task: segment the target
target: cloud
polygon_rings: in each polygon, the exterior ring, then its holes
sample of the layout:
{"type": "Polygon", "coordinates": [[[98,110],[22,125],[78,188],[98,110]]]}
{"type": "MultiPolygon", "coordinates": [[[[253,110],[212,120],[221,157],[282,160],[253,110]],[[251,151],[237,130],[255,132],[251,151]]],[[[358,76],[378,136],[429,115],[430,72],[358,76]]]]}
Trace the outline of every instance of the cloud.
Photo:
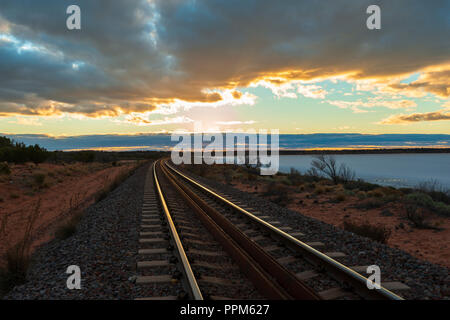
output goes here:
{"type": "Polygon", "coordinates": [[[432,71],[424,73],[419,79],[408,84],[404,83],[395,83],[390,85],[390,88],[394,90],[411,94],[414,96],[418,96],[423,95],[427,92],[433,93],[438,96],[445,98],[450,97],[450,66],[448,66],[448,69],[436,71],[432,71]]]}
{"type": "Polygon", "coordinates": [[[391,116],[381,121],[379,124],[405,124],[418,122],[431,121],[435,121],[450,120],[450,110],[445,109],[434,112],[422,113],[415,113],[408,115],[400,114],[391,116]]]}
{"type": "Polygon", "coordinates": [[[30,126],[42,126],[42,123],[40,123],[38,118],[31,118],[17,117],[16,120],[10,121],[9,122],[9,123],[13,123],[21,125],[30,126]]]}
{"type": "Polygon", "coordinates": [[[418,105],[414,101],[408,100],[384,100],[380,97],[373,98],[369,98],[368,101],[362,101],[361,99],[357,101],[328,100],[324,101],[329,104],[336,106],[342,109],[350,109],[354,111],[352,112],[359,113],[364,113],[369,111],[360,108],[366,108],[383,107],[391,109],[411,109],[416,107],[418,105]]]}
{"type": "Polygon", "coordinates": [[[217,121],[216,124],[223,125],[229,125],[227,126],[234,125],[249,125],[254,124],[257,122],[253,120],[248,120],[250,121],[217,121]]]}
{"type": "Polygon", "coordinates": [[[121,123],[129,123],[140,126],[155,126],[175,124],[190,123],[194,122],[194,120],[193,120],[188,117],[183,116],[170,118],[168,117],[163,118],[165,119],[154,120],[150,120],[146,118],[143,116],[135,114],[131,114],[126,116],[125,121],[116,120],[116,122],[121,123]]]}
{"type": "Polygon", "coordinates": [[[362,81],[369,79],[386,79],[434,67],[421,78],[409,84],[391,84],[390,89],[400,91],[424,91],[448,97],[448,74],[438,68],[449,63],[450,43],[445,41],[450,30],[447,13],[450,8],[450,2],[443,0],[428,2],[419,0],[375,1],[382,7],[382,30],[374,32],[365,27],[366,9],[373,1],[336,0],[326,6],[316,1],[287,0],[282,3],[270,0],[250,1],[231,1],[200,0],[192,1],[164,0],[91,1],[87,0],[21,0],[2,0],[0,16],[0,36],[8,40],[0,40],[0,115],[47,115],[63,113],[76,113],[91,117],[115,117],[125,114],[149,112],[172,113],[198,106],[212,107],[253,103],[243,88],[263,80],[272,84],[274,79],[279,79],[279,88],[274,93],[282,97],[296,97],[300,94],[306,97],[323,99],[327,93],[323,89],[305,85],[305,81],[340,77],[362,81]],[[65,29],[65,9],[71,4],[80,5],[82,14],[82,30],[73,32],[65,29]],[[293,81],[302,81],[302,86],[282,86],[293,81]],[[229,92],[232,98],[228,99],[223,92],[229,92]]]}

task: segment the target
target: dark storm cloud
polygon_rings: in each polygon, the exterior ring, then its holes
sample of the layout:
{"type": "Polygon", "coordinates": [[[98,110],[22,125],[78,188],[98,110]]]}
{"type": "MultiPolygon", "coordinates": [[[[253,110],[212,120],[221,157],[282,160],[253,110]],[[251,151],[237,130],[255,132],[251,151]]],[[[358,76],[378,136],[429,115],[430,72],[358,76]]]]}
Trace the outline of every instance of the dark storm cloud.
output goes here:
{"type": "MultiPolygon", "coordinates": [[[[239,85],[246,85],[258,78],[283,72],[287,79],[307,79],[353,72],[353,78],[382,77],[416,71],[429,66],[450,63],[450,43],[447,39],[450,29],[448,15],[450,3],[444,0],[353,1],[349,0],[317,1],[229,0],[225,1],[203,0],[174,1],[168,0],[145,1],[141,0],[113,1],[2,0],[0,6],[0,34],[8,34],[19,42],[0,40],[0,113],[46,114],[50,112],[75,112],[90,115],[116,115],[121,112],[154,110],[159,103],[180,99],[190,101],[218,101],[221,95],[201,92],[206,88],[232,88],[239,85]],[[72,4],[80,5],[82,14],[82,31],[70,31],[65,28],[66,8],[72,4]],[[372,3],[382,7],[382,30],[371,31],[366,28],[366,7],[372,3]],[[19,53],[17,48],[28,42],[39,48],[19,53]]],[[[448,80],[436,85],[430,82],[420,84],[426,90],[448,96],[448,80]]]]}

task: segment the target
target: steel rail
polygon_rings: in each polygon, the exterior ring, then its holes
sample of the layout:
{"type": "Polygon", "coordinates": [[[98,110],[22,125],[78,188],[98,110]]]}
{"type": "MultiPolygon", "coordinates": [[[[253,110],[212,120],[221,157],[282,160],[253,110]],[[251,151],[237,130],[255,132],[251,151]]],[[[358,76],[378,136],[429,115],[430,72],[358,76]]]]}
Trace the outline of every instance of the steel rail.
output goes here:
{"type": "Polygon", "coordinates": [[[222,230],[212,218],[192,199],[186,193],[179,185],[177,181],[174,180],[174,176],[163,166],[161,166],[169,181],[195,213],[204,226],[223,247],[239,266],[242,271],[254,284],[261,291],[270,299],[279,300],[284,300],[292,298],[284,290],[284,289],[274,282],[271,278],[246,252],[242,250],[228,234],[222,230]]]}
{"type": "MultiPolygon", "coordinates": [[[[200,215],[201,220],[206,218],[210,221],[213,221],[215,226],[217,225],[216,230],[212,230],[213,235],[223,233],[234,243],[236,243],[235,247],[239,254],[248,256],[253,266],[251,267],[265,275],[264,278],[254,282],[256,286],[261,285],[261,281],[265,282],[265,285],[270,284],[272,292],[274,286],[283,293],[276,299],[321,300],[321,297],[278,262],[270,255],[259,246],[251,240],[220,213],[209,205],[190,189],[187,185],[180,183],[173,173],[169,172],[167,168],[162,166],[163,170],[169,175],[175,188],[179,189],[182,196],[186,197],[189,202],[192,202],[195,208],[200,215]]],[[[251,272],[249,276],[254,276],[251,272]]]]}
{"type": "Polygon", "coordinates": [[[157,191],[161,204],[163,210],[168,224],[171,235],[182,264],[183,272],[186,277],[188,289],[190,296],[195,300],[204,300],[200,289],[187,257],[184,249],[171,216],[159,182],[156,171],[156,161],[153,165],[153,172],[155,184],[157,191]]]}
{"type": "Polygon", "coordinates": [[[367,284],[370,280],[339,262],[329,257],[323,253],[315,249],[285,232],[268,223],[228,200],[206,187],[185,175],[178,170],[174,168],[165,161],[164,165],[181,177],[199,188],[228,206],[243,214],[259,226],[261,226],[280,239],[291,248],[304,256],[312,263],[325,268],[332,276],[341,281],[351,284],[358,293],[365,298],[370,299],[404,300],[403,298],[390,291],[382,286],[378,289],[368,289],[367,284]]]}

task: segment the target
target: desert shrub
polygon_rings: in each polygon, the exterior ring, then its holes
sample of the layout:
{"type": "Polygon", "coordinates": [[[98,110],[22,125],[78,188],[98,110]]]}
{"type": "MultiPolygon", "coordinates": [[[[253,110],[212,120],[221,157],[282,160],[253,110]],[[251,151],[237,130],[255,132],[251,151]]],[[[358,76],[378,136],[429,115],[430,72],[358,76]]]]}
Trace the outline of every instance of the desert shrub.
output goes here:
{"type": "Polygon", "coordinates": [[[271,197],[275,196],[271,201],[277,204],[281,205],[286,204],[289,200],[289,193],[287,187],[282,184],[275,182],[271,182],[268,186],[267,190],[265,193],[266,196],[271,196],[271,197]]]}
{"type": "Polygon", "coordinates": [[[30,250],[32,242],[32,236],[35,223],[39,217],[40,211],[41,200],[39,199],[33,211],[28,215],[26,224],[20,241],[15,245],[7,250],[5,257],[6,264],[4,268],[0,268],[0,295],[6,293],[14,287],[18,285],[23,284],[26,280],[27,271],[31,261],[30,254],[30,250]]]}
{"type": "Polygon", "coordinates": [[[317,185],[314,190],[314,193],[319,194],[319,195],[325,193],[326,190],[325,187],[318,185],[317,185]]]}
{"type": "Polygon", "coordinates": [[[247,180],[250,181],[256,181],[257,179],[257,175],[253,174],[249,172],[247,175],[247,180]]]}
{"type": "Polygon", "coordinates": [[[303,183],[303,178],[300,172],[297,170],[291,167],[290,172],[287,176],[287,178],[291,183],[293,185],[298,185],[303,183]]]}
{"type": "Polygon", "coordinates": [[[422,229],[432,228],[429,224],[425,222],[425,218],[426,220],[424,209],[419,207],[419,206],[411,202],[405,206],[407,219],[412,223],[414,227],[422,229]]]}
{"type": "Polygon", "coordinates": [[[349,168],[346,164],[342,164],[338,167],[335,157],[328,155],[322,155],[316,156],[311,163],[311,173],[317,176],[321,174],[329,178],[336,184],[340,182],[347,182],[351,181],[355,179],[355,172],[349,168]]]}
{"type": "Polygon", "coordinates": [[[400,191],[403,195],[407,195],[415,192],[414,189],[408,188],[399,188],[398,191],[400,191]]]}
{"type": "Polygon", "coordinates": [[[450,217],[450,205],[448,205],[442,202],[435,202],[435,204],[434,208],[435,212],[441,215],[445,216],[450,217]]]}
{"type": "Polygon", "coordinates": [[[441,202],[445,204],[450,205],[450,193],[449,191],[445,192],[437,191],[432,191],[428,193],[433,200],[439,202],[441,202]]]}
{"type": "Polygon", "coordinates": [[[7,162],[0,162],[0,175],[4,174],[5,175],[9,175],[11,172],[10,168],[7,162]]]}
{"type": "Polygon", "coordinates": [[[227,184],[231,184],[231,183],[233,179],[233,173],[231,169],[225,169],[223,172],[224,179],[227,184]]]}
{"type": "Polygon", "coordinates": [[[407,202],[432,210],[434,207],[434,202],[432,198],[428,195],[424,193],[418,192],[414,193],[412,193],[406,196],[405,199],[407,202]]]}
{"type": "Polygon", "coordinates": [[[381,243],[387,243],[388,240],[391,234],[391,230],[383,226],[373,225],[367,222],[364,222],[360,224],[346,220],[344,220],[343,225],[344,230],[357,234],[361,236],[366,237],[381,243]]]}
{"type": "Polygon", "coordinates": [[[37,173],[33,175],[33,180],[36,186],[40,188],[43,187],[46,179],[46,175],[43,173],[37,173]]]}
{"type": "Polygon", "coordinates": [[[450,206],[442,202],[434,201],[430,195],[419,192],[415,192],[417,193],[412,193],[406,196],[405,195],[405,200],[406,206],[414,205],[420,207],[425,208],[437,214],[445,216],[450,216],[450,206]]]}
{"type": "Polygon", "coordinates": [[[77,226],[82,217],[82,215],[80,214],[76,214],[68,221],[57,229],[55,233],[55,237],[60,240],[64,240],[72,236],[76,232],[77,228],[77,226]]]}
{"type": "Polygon", "coordinates": [[[419,183],[416,188],[417,190],[427,194],[435,201],[442,202],[446,204],[450,204],[450,190],[446,189],[438,180],[434,179],[419,183]]]}
{"type": "Polygon", "coordinates": [[[344,183],[344,188],[348,190],[353,190],[357,189],[362,191],[366,191],[367,192],[375,189],[378,188],[378,185],[369,183],[364,181],[360,179],[359,179],[355,181],[351,181],[344,183]]]}
{"type": "Polygon", "coordinates": [[[368,194],[368,196],[378,198],[383,198],[385,195],[382,188],[377,188],[377,189],[370,191],[366,194],[368,194]]]}
{"type": "Polygon", "coordinates": [[[345,190],[345,189],[342,191],[345,195],[350,196],[355,196],[356,194],[354,191],[350,190],[345,190]]]}
{"type": "Polygon", "coordinates": [[[366,192],[362,191],[358,191],[356,194],[358,198],[358,199],[362,200],[366,198],[367,196],[366,192]]]}
{"type": "Polygon", "coordinates": [[[382,206],[383,206],[384,202],[379,199],[375,198],[368,198],[356,204],[355,207],[359,209],[367,209],[365,210],[379,208],[382,206]]]}
{"type": "Polygon", "coordinates": [[[332,199],[336,202],[341,202],[346,200],[346,196],[345,193],[342,192],[338,192],[340,193],[336,194],[334,198],[332,199]]]}
{"type": "Polygon", "coordinates": [[[24,283],[26,279],[26,275],[30,262],[30,258],[28,253],[23,252],[27,249],[23,248],[28,245],[22,242],[7,251],[5,257],[6,262],[6,266],[0,270],[0,293],[6,293],[16,286],[24,283]]]}

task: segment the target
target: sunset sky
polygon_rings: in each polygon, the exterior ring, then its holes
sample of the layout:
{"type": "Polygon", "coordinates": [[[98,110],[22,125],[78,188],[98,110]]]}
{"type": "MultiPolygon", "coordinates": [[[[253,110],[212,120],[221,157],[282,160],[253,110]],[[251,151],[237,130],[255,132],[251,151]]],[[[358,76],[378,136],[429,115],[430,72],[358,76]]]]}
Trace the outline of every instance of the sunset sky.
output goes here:
{"type": "Polygon", "coordinates": [[[201,121],[205,130],[279,129],[281,133],[431,133],[450,134],[450,0],[353,1],[349,0],[319,1],[228,0],[224,1],[204,0],[173,1],[169,0],[86,1],[68,0],[0,0],[0,134],[47,134],[52,136],[98,134],[124,134],[165,132],[179,129],[192,130],[194,121],[201,121]],[[82,29],[70,31],[66,28],[66,9],[72,3],[81,7],[82,29]],[[368,30],[366,26],[366,8],[373,3],[381,7],[382,30],[368,30]]]}

